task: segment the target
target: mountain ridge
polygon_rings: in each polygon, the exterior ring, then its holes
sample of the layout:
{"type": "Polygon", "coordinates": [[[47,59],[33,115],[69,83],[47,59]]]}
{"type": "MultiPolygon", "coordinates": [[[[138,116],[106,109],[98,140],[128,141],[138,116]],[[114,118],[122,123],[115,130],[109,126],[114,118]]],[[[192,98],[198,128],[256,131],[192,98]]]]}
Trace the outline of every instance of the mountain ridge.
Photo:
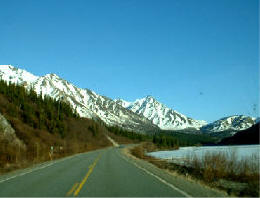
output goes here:
{"type": "Polygon", "coordinates": [[[100,120],[111,126],[116,125],[129,130],[134,130],[141,133],[150,132],[154,133],[155,131],[162,130],[178,130],[189,129],[212,133],[230,129],[239,131],[248,128],[254,124],[255,119],[245,115],[246,119],[235,119],[235,122],[225,121],[232,119],[233,116],[222,118],[211,123],[201,120],[195,120],[184,115],[175,110],[169,108],[165,105],[156,100],[153,96],[149,95],[140,99],[136,99],[133,103],[122,99],[117,99],[113,100],[105,96],[100,95],[89,89],[81,89],[64,79],[53,73],[48,74],[41,76],[36,76],[25,70],[14,67],[10,65],[0,65],[0,79],[12,83],[22,85],[29,90],[32,89],[39,95],[46,96],[46,95],[57,100],[62,100],[68,102],[71,106],[82,117],[100,120]]]}

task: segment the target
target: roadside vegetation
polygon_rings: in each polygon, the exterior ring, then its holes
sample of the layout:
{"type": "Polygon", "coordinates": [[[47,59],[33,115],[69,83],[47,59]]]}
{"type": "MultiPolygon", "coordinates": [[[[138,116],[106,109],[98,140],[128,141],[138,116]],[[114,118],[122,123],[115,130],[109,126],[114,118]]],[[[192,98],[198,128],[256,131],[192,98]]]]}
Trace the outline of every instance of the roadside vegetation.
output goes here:
{"type": "Polygon", "coordinates": [[[181,165],[170,161],[158,159],[150,156],[145,155],[147,152],[151,152],[158,149],[156,145],[150,142],[146,142],[138,145],[131,149],[131,153],[136,157],[147,161],[153,164],[162,169],[166,169],[188,178],[202,182],[205,185],[223,190],[232,196],[259,197],[259,181],[260,177],[259,172],[259,156],[253,155],[249,158],[246,158],[239,160],[235,152],[225,153],[220,152],[218,153],[207,153],[201,158],[195,155],[188,155],[185,163],[181,165]]]}
{"type": "Polygon", "coordinates": [[[11,125],[14,130],[16,135],[25,147],[20,144],[14,144],[7,135],[8,134],[3,133],[3,129],[0,126],[0,173],[10,171],[19,168],[25,167],[33,164],[66,156],[76,153],[83,152],[108,146],[112,144],[107,139],[104,134],[108,131],[104,126],[92,120],[80,118],[74,110],[66,103],[60,100],[56,101],[48,97],[39,96],[32,90],[28,91],[24,87],[11,84],[8,85],[5,81],[0,81],[0,111],[11,125]]]}
{"type": "Polygon", "coordinates": [[[259,156],[255,154],[247,158],[239,159],[236,152],[229,152],[207,153],[201,157],[201,158],[195,155],[191,155],[187,156],[187,161],[185,164],[186,170],[188,170],[188,173],[214,186],[214,185],[222,189],[227,190],[228,193],[238,196],[246,196],[259,197],[259,156]]]}

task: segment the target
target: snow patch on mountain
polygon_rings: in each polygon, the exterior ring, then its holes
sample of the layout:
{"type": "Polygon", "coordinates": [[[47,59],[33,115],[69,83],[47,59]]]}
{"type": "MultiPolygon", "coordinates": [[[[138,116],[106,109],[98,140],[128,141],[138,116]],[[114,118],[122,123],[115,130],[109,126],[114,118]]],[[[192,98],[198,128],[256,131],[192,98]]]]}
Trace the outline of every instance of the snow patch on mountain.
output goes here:
{"type": "Polygon", "coordinates": [[[115,101],[122,106],[138,114],[143,116],[152,121],[152,123],[160,127],[161,129],[166,130],[180,130],[190,128],[194,128],[198,130],[202,127],[202,126],[207,124],[207,122],[202,120],[195,120],[191,118],[189,118],[182,114],[174,110],[167,107],[163,104],[159,102],[154,98],[151,96],[147,96],[147,97],[139,99],[133,102],[128,102],[121,99],[116,99],[115,101]]]}
{"type": "Polygon", "coordinates": [[[19,84],[27,86],[31,83],[37,80],[39,77],[32,74],[24,70],[16,68],[10,65],[0,65],[0,78],[5,81],[8,82],[16,84],[19,84]]]}

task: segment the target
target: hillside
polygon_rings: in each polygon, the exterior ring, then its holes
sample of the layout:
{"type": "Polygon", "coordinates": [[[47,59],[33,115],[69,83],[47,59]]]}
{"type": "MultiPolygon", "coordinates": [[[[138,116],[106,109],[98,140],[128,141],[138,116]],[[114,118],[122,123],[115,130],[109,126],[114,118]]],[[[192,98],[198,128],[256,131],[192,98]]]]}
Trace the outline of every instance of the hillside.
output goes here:
{"type": "Polygon", "coordinates": [[[5,118],[1,117],[0,138],[0,151],[1,155],[0,160],[0,167],[1,171],[7,171],[19,167],[30,165],[31,163],[38,162],[86,151],[108,146],[110,145],[110,143],[105,136],[106,128],[103,126],[92,120],[84,118],[79,118],[78,114],[66,103],[62,101],[56,101],[46,96],[43,98],[39,96],[32,90],[28,91],[24,87],[11,84],[7,85],[5,81],[0,81],[0,112],[5,118]],[[16,137],[16,142],[22,142],[17,144],[13,141],[16,137]]]}

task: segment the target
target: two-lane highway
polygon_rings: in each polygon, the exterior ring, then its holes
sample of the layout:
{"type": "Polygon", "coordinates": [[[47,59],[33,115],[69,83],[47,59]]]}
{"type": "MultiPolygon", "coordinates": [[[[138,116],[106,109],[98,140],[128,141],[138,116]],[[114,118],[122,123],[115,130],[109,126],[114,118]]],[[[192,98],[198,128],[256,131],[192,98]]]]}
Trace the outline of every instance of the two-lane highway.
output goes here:
{"type": "MultiPolygon", "coordinates": [[[[183,189],[180,189],[166,182],[166,181],[143,168],[137,166],[116,148],[109,148],[80,154],[54,162],[50,162],[46,164],[33,169],[29,169],[6,175],[0,177],[0,196],[24,196],[22,197],[32,196],[36,197],[39,196],[43,197],[76,196],[106,197],[110,196],[115,197],[124,197],[128,196],[133,197],[149,197],[154,196],[181,197],[191,195],[183,189]]],[[[212,196],[221,196],[217,194],[212,194],[212,196]]]]}

